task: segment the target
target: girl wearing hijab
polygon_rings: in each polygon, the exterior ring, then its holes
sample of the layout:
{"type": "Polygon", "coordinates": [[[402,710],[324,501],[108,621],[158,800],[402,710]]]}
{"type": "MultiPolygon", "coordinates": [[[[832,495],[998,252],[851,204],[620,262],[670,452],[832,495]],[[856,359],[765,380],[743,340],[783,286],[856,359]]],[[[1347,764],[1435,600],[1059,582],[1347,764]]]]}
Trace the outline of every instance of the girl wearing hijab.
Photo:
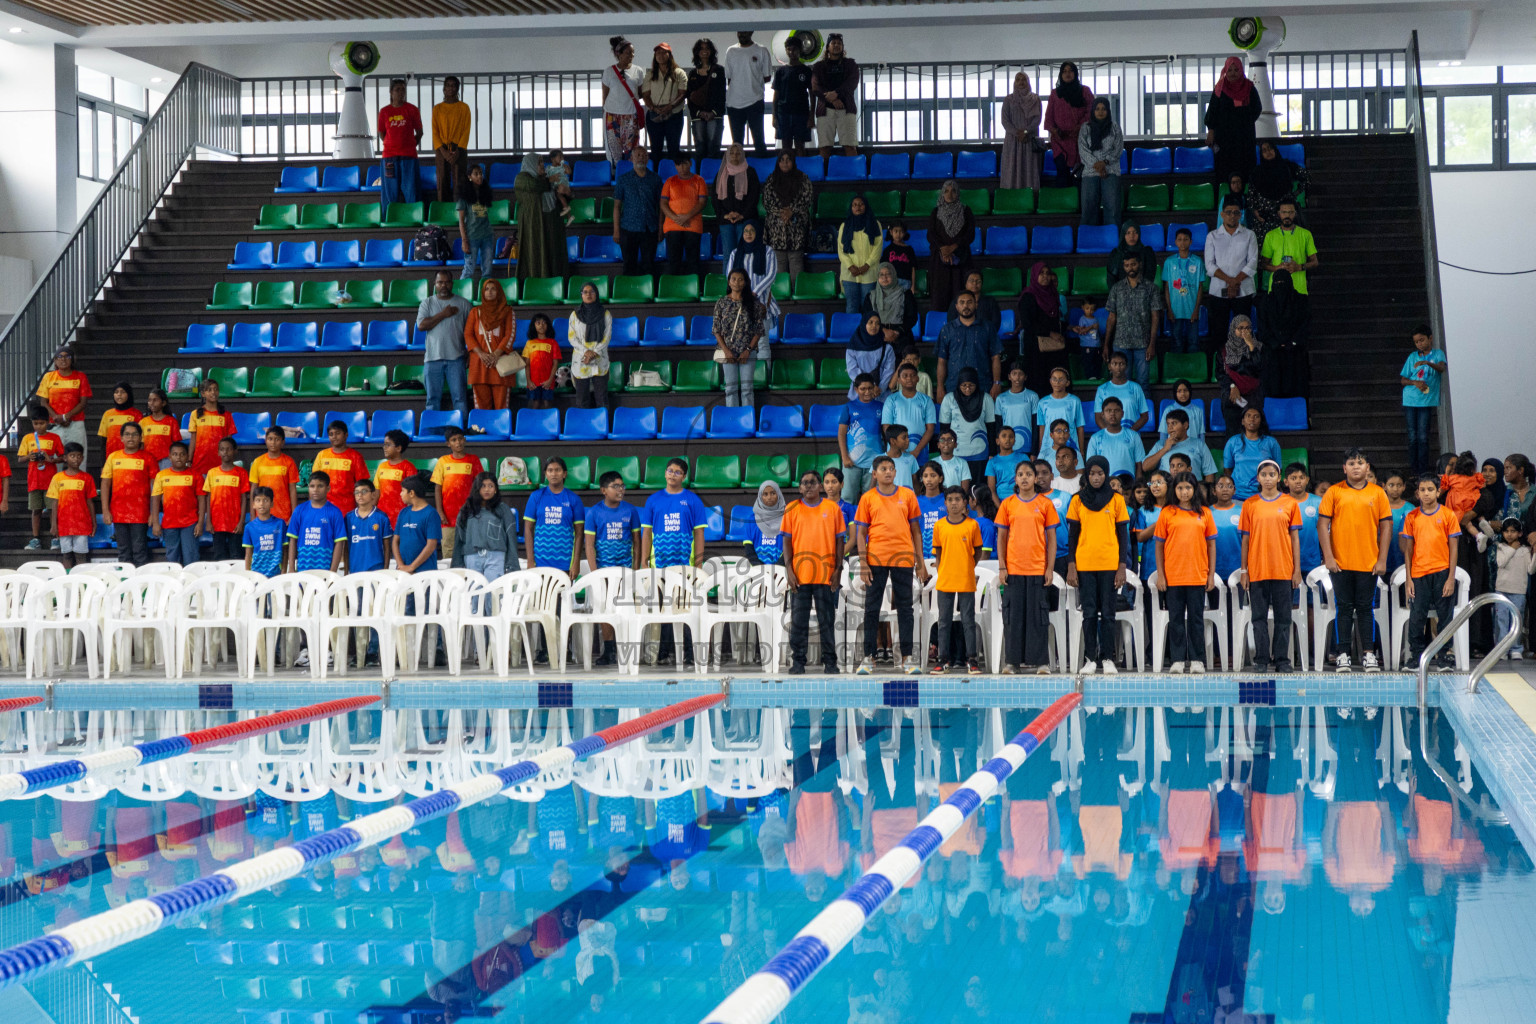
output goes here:
{"type": "Polygon", "coordinates": [[[866,199],[861,195],[856,195],[850,200],[849,212],[839,228],[837,238],[837,253],[840,264],[840,280],[845,299],[845,311],[854,314],[861,312],[865,297],[875,284],[883,238],[883,229],[869,209],[866,199]]]}
{"type": "MultiPolygon", "coordinates": [[[[777,254],[767,246],[756,220],[748,220],[741,225],[740,239],[727,258],[724,272],[727,277],[735,270],[741,270],[748,275],[750,288],[767,314],[767,323],[770,327],[777,321],[780,311],[772,292],[779,266],[777,254]]],[[[760,349],[759,358],[767,358],[760,349]]]]}
{"type": "Polygon", "coordinates": [[[1224,421],[1229,424],[1240,424],[1247,407],[1255,406],[1262,410],[1264,393],[1261,377],[1262,358],[1261,353],[1263,347],[1256,337],[1250,318],[1240,315],[1232,318],[1222,358],[1222,364],[1217,374],[1218,383],[1223,384],[1222,407],[1224,421]]]}
{"type": "Polygon", "coordinates": [[[1161,264],[1154,250],[1142,242],[1139,225],[1135,220],[1127,219],[1121,223],[1121,241],[1108,257],[1106,265],[1107,282],[1112,286],[1125,276],[1123,263],[1126,258],[1134,256],[1140,260],[1141,273],[1143,278],[1148,281],[1152,280],[1161,264]]]}
{"type": "Polygon", "coordinates": [[[804,268],[804,255],[807,233],[811,224],[814,192],[809,176],[797,168],[795,156],[781,152],[762,192],[762,199],[765,212],[765,228],[767,245],[775,251],[779,265],[789,273],[792,286],[804,268]]]}
{"type": "MultiPolygon", "coordinates": [[[[878,317],[885,341],[901,349],[917,343],[915,333],[920,323],[920,315],[915,298],[903,285],[893,264],[886,262],[879,265],[876,275],[876,282],[864,299],[860,313],[865,322],[871,316],[878,317]]],[[[882,393],[886,383],[882,381],[882,393]]]]}
{"type": "Polygon", "coordinates": [[[1049,381],[1052,370],[1058,369],[1069,370],[1069,354],[1061,309],[1061,300],[1055,273],[1042,261],[1038,261],[1031,266],[1017,309],[1018,342],[1020,354],[1026,365],[1026,379],[1036,381],[1049,381]]]}
{"type": "Polygon", "coordinates": [[[1215,150],[1215,175],[1218,182],[1227,181],[1232,173],[1240,173],[1247,180],[1254,163],[1256,123],[1262,111],[1254,85],[1245,75],[1241,58],[1234,56],[1226,59],[1206,111],[1205,120],[1207,144],[1215,150]]]}
{"type": "Polygon", "coordinates": [[[1240,172],[1234,172],[1228,177],[1225,191],[1219,192],[1215,210],[1218,216],[1229,199],[1235,199],[1241,211],[1239,223],[1248,226],[1248,213],[1247,209],[1249,201],[1247,180],[1240,172]]]}
{"type": "Polygon", "coordinates": [[[507,407],[507,390],[512,378],[503,377],[496,368],[499,358],[514,350],[516,334],[516,318],[497,279],[486,277],[481,286],[481,303],[471,309],[466,319],[465,344],[468,351],[468,379],[477,409],[499,409],[507,407]]]}
{"type": "Polygon", "coordinates": [[[1068,60],[1061,65],[1057,82],[1046,105],[1043,124],[1048,134],[1056,170],[1056,186],[1071,187],[1081,165],[1078,147],[1080,129],[1089,119],[1094,97],[1090,90],[1079,81],[1077,64],[1068,60]]]}
{"type": "Polygon", "coordinates": [[[976,235],[974,214],[961,200],[959,183],[952,179],[944,182],[939,199],[929,221],[928,234],[931,251],[929,267],[929,288],[932,308],[946,310],[962,288],[971,263],[971,247],[976,235]]]}
{"type": "Polygon", "coordinates": [[[143,418],[143,413],[135,407],[134,391],[130,382],[120,381],[113,387],[113,407],[104,412],[99,423],[97,435],[104,439],[105,447],[104,456],[110,456],[113,452],[123,449],[120,432],[123,425],[130,422],[137,424],[143,418]]]}
{"type": "Polygon", "coordinates": [[[1262,244],[1264,235],[1279,224],[1279,205],[1286,200],[1299,201],[1309,182],[1309,177],[1305,169],[1293,162],[1280,156],[1276,142],[1266,139],[1259,144],[1259,160],[1251,169],[1249,177],[1250,184],[1245,196],[1245,203],[1253,211],[1249,224],[1262,244]]]}
{"type": "Polygon", "coordinates": [[[599,300],[595,286],[589,282],[581,288],[581,304],[569,316],[567,337],[571,352],[571,375],[579,406],[585,409],[606,408],[607,387],[610,369],[609,346],[612,335],[612,316],[599,300]]]}
{"type": "Polygon", "coordinates": [[[761,194],[761,185],[756,172],[747,162],[744,148],[737,143],[727,147],[725,158],[713,184],[713,196],[722,253],[727,254],[734,252],[747,221],[756,216],[761,194]]]}
{"type": "Polygon", "coordinates": [[[1112,121],[1109,100],[1103,96],[1093,100],[1091,118],[1079,129],[1078,148],[1082,162],[1081,207],[1081,224],[1094,226],[1118,223],[1121,206],[1120,179],[1120,160],[1124,148],[1121,128],[1112,121]]]}
{"type": "Polygon", "coordinates": [[[1032,89],[1029,75],[1021,70],[1014,77],[1014,88],[1005,100],[1001,112],[1001,120],[1005,133],[1002,149],[999,187],[1007,189],[1039,189],[1041,167],[1039,133],[1042,115],[1042,100],[1032,89]]]}
{"type": "Polygon", "coordinates": [[[972,485],[985,482],[985,470],[997,417],[992,397],[980,387],[978,373],[974,367],[966,366],[958,374],[956,387],[945,395],[939,409],[938,420],[941,427],[949,427],[956,435],[955,457],[964,459],[969,465],[972,485]]]}
{"type": "Polygon", "coordinates": [[[744,543],[747,549],[748,561],[754,564],[776,565],[781,563],[783,538],[780,528],[785,509],[785,500],[779,485],[771,480],[760,485],[753,507],[753,524],[744,543]]]}
{"type": "Polygon", "coordinates": [[[1129,515],[1123,498],[1111,487],[1108,459],[1097,455],[1089,458],[1078,494],[1073,496],[1067,508],[1068,548],[1067,586],[1079,589],[1083,624],[1084,674],[1118,672],[1115,664],[1117,595],[1125,580],[1130,558],[1129,515]]]}
{"type": "Polygon", "coordinates": [[[518,279],[564,276],[567,268],[567,250],[564,224],[557,212],[553,187],[545,173],[539,154],[530,153],[523,158],[520,171],[514,180],[515,205],[519,244],[516,266],[518,279]]]}
{"type": "MultiPolygon", "coordinates": [[[[853,382],[859,375],[867,373],[876,378],[879,384],[879,395],[888,393],[895,372],[897,361],[894,347],[886,339],[882,321],[878,315],[866,309],[845,348],[845,360],[848,377],[853,382]]],[[[857,387],[851,384],[848,394],[849,401],[857,400],[857,387]]]]}

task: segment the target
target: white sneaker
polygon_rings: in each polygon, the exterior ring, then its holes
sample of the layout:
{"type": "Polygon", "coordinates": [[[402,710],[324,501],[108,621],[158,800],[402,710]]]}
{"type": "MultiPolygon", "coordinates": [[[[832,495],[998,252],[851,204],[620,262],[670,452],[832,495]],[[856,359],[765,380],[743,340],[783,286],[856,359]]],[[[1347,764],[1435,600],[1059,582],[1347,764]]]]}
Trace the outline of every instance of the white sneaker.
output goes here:
{"type": "Polygon", "coordinates": [[[1095,662],[1091,661],[1085,661],[1078,673],[1082,675],[1093,675],[1097,671],[1095,662]]]}
{"type": "Polygon", "coordinates": [[[1362,669],[1369,672],[1374,671],[1379,671],[1381,666],[1375,653],[1368,651],[1362,655],[1362,669]]]}
{"type": "Polygon", "coordinates": [[[1189,670],[1190,674],[1205,674],[1206,669],[1202,661],[1192,661],[1189,666],[1189,670]]]}
{"type": "Polygon", "coordinates": [[[1184,662],[1180,661],[1172,663],[1169,670],[1170,674],[1183,674],[1186,670],[1186,666],[1184,662]]]}
{"type": "Polygon", "coordinates": [[[1118,674],[1118,668],[1113,660],[1106,659],[1100,663],[1100,672],[1105,675],[1118,674]]]}
{"type": "Polygon", "coordinates": [[[857,669],[857,674],[864,675],[872,674],[874,670],[874,661],[872,657],[865,656],[861,661],[857,669]]]}
{"type": "Polygon", "coordinates": [[[1519,650],[1514,650],[1509,653],[1508,658],[1512,661],[1519,661],[1523,659],[1523,652],[1519,650]]]}
{"type": "Polygon", "coordinates": [[[898,668],[904,674],[911,675],[920,674],[920,669],[918,663],[915,657],[911,656],[904,656],[898,660],[898,668]]]}
{"type": "Polygon", "coordinates": [[[1352,666],[1350,655],[1341,653],[1337,656],[1336,663],[1336,671],[1343,673],[1351,672],[1352,666]]]}

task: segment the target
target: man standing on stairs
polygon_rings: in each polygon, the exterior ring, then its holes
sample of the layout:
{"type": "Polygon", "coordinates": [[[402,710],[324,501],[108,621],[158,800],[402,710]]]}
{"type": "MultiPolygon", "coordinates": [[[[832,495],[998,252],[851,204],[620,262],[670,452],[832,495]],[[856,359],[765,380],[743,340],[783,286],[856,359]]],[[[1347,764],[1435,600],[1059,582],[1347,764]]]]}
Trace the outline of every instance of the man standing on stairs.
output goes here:
{"type": "Polygon", "coordinates": [[[436,156],[437,194],[439,202],[453,202],[462,188],[467,171],[467,150],[470,136],[471,114],[470,107],[459,99],[460,81],[457,76],[448,76],[443,82],[443,100],[432,108],[432,130],[434,151],[436,156]]]}
{"type": "Polygon", "coordinates": [[[434,278],[434,293],[419,304],[415,327],[426,334],[424,369],[423,373],[427,411],[439,411],[445,385],[450,395],[452,407],[467,419],[469,412],[467,374],[467,354],[464,341],[466,320],[471,307],[468,301],[454,294],[452,276],[447,270],[438,270],[434,278]]]}
{"type": "Polygon", "coordinates": [[[1294,200],[1285,200],[1279,206],[1280,226],[1269,231],[1264,238],[1260,253],[1259,268],[1267,273],[1265,293],[1260,312],[1260,336],[1263,340],[1266,363],[1262,377],[1266,396],[1305,397],[1309,391],[1308,339],[1310,327],[1310,304],[1306,272],[1318,267],[1318,252],[1311,231],[1296,224],[1298,209],[1294,200]]]}
{"type": "Polygon", "coordinates": [[[1214,356],[1228,335],[1231,318],[1239,315],[1251,317],[1258,257],[1258,242],[1253,232],[1241,223],[1242,207],[1237,197],[1229,195],[1222,208],[1220,225],[1208,235],[1204,255],[1206,271],[1210,283],[1206,300],[1210,313],[1209,332],[1206,339],[1207,356],[1214,356]]]}
{"type": "Polygon", "coordinates": [[[386,214],[391,203],[413,203],[418,201],[418,151],[423,132],[419,109],[406,101],[406,83],[404,79],[392,79],[390,85],[390,104],[379,109],[377,120],[377,143],[381,150],[380,198],[382,211],[386,214]]]}

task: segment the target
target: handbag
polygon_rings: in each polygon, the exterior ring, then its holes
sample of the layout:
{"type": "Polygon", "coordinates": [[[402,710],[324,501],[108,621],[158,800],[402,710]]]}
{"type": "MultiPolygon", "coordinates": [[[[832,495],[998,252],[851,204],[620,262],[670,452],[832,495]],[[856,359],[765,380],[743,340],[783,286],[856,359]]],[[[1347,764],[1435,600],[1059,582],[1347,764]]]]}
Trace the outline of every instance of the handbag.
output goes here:
{"type": "MultiPolygon", "coordinates": [[[[717,346],[713,355],[713,360],[718,364],[725,364],[727,361],[726,353],[717,346]]],[[[736,316],[732,326],[733,334],[739,326],[740,320],[742,314],[742,307],[738,305],[736,316]]]]}
{"type": "Polygon", "coordinates": [[[525,369],[527,364],[521,355],[514,351],[502,355],[497,361],[495,365],[496,372],[504,378],[514,376],[525,369]]]}
{"type": "Polygon", "coordinates": [[[633,91],[629,86],[623,74],[615,63],[612,68],[621,85],[633,103],[636,112],[637,130],[646,124],[646,115],[643,107],[633,91]]]}
{"type": "Polygon", "coordinates": [[[1063,351],[1067,345],[1064,337],[1058,338],[1051,335],[1037,335],[1037,345],[1040,352],[1056,352],[1063,351]]]}

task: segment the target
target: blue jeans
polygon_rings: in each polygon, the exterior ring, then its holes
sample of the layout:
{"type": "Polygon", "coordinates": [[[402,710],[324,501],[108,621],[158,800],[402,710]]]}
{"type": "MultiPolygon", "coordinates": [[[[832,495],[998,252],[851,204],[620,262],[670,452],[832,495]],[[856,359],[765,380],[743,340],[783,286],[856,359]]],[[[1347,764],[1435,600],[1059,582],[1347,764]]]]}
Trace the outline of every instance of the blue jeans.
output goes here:
{"type": "Polygon", "coordinates": [[[1148,386],[1149,372],[1146,347],[1132,349],[1116,348],[1113,352],[1118,352],[1126,357],[1128,361],[1128,375],[1130,379],[1136,381],[1144,389],[1148,386]]]}
{"type": "Polygon", "coordinates": [[[382,212],[387,215],[389,205],[393,203],[413,203],[418,201],[418,160],[414,157],[381,158],[380,197],[382,212]]]}
{"type": "Polygon", "coordinates": [[[492,276],[494,268],[494,237],[470,242],[470,248],[466,250],[464,264],[460,277],[464,279],[476,279],[492,276]]]}
{"type": "Polygon", "coordinates": [[[1196,320],[1173,319],[1169,323],[1172,340],[1171,352],[1180,353],[1193,353],[1199,351],[1198,332],[1198,324],[1196,320]]]}
{"type": "Polygon", "coordinates": [[[441,409],[441,400],[445,383],[450,394],[452,406],[467,420],[469,409],[466,358],[450,360],[429,360],[424,363],[424,383],[426,395],[426,410],[437,411],[441,409]]]}
{"type": "Polygon", "coordinates": [[[725,122],[723,117],[716,117],[708,120],[694,119],[690,122],[696,162],[704,159],[718,158],[721,152],[723,131],[725,122]]]}
{"type": "Polygon", "coordinates": [[[1117,173],[1100,178],[1085,168],[1081,181],[1081,224],[1087,226],[1111,225],[1119,223],[1121,206],[1120,178],[1117,173]]]}
{"type": "Polygon", "coordinates": [[[1433,406],[1404,406],[1407,427],[1409,468],[1416,475],[1430,470],[1429,439],[1430,416],[1433,406]]]}
{"type": "Polygon", "coordinates": [[[742,363],[725,362],[722,366],[727,407],[751,406],[755,405],[754,376],[756,358],[754,353],[754,357],[742,363]]]}
{"type": "Polygon", "coordinates": [[[733,224],[722,220],[718,223],[718,234],[720,246],[719,255],[723,266],[726,263],[739,242],[745,225],[748,221],[744,220],[733,224]]]}
{"type": "Polygon", "coordinates": [[[200,562],[198,539],[195,525],[179,528],[162,529],[162,540],[168,561],[184,566],[200,562]]]}
{"type": "Polygon", "coordinates": [[[845,298],[845,312],[856,314],[861,312],[864,299],[875,287],[874,283],[863,284],[844,279],[841,283],[845,298]]]}
{"type": "Polygon", "coordinates": [[[1494,604],[1495,628],[1495,640],[1500,640],[1509,629],[1512,619],[1517,628],[1516,639],[1509,653],[1513,655],[1523,654],[1523,646],[1518,629],[1524,618],[1526,599],[1526,593],[1512,593],[1498,592],[1514,604],[1516,611],[1512,612],[1498,604],[1494,604]]]}

